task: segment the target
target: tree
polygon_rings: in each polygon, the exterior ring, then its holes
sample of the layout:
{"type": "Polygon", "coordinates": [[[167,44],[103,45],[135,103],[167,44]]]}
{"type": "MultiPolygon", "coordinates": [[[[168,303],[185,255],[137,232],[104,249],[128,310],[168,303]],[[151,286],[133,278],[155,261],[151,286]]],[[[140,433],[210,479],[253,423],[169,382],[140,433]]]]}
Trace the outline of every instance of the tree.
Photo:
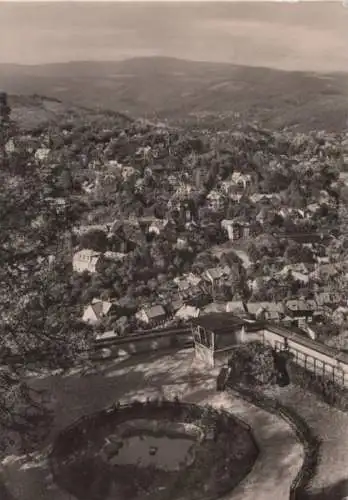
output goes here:
{"type": "Polygon", "coordinates": [[[34,422],[50,420],[40,394],[35,398],[26,381],[25,367],[67,368],[84,358],[91,339],[91,332],[77,321],[79,311],[76,307],[77,294],[70,281],[71,271],[71,254],[68,235],[74,222],[74,210],[69,209],[71,202],[66,198],[68,209],[59,214],[45,197],[45,190],[51,183],[50,173],[37,164],[33,153],[27,152],[14,160],[5,150],[4,146],[9,139],[18,136],[15,124],[11,122],[6,99],[2,98],[0,109],[0,212],[1,216],[0,257],[2,264],[0,268],[0,344],[2,372],[0,379],[0,445],[4,443],[10,429],[20,435],[23,443],[31,440],[34,422]],[[44,222],[39,229],[34,225],[40,215],[44,222]],[[56,258],[53,265],[48,258],[52,255],[56,258]]]}
{"type": "Polygon", "coordinates": [[[81,248],[86,248],[101,252],[105,252],[107,250],[108,242],[107,236],[105,232],[101,230],[93,230],[85,233],[81,236],[80,240],[80,244],[81,248]]]}
{"type": "Polygon", "coordinates": [[[274,377],[274,362],[272,352],[270,348],[258,342],[254,342],[239,346],[234,350],[228,363],[232,370],[232,379],[254,385],[264,385],[270,383],[274,377]]]}

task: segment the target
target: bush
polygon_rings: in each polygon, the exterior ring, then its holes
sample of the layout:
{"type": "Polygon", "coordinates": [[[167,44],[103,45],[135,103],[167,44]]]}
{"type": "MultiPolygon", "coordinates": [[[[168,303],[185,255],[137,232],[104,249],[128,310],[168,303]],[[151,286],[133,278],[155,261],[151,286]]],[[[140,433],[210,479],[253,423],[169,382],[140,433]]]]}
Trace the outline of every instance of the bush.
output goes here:
{"type": "Polygon", "coordinates": [[[274,379],[275,371],[274,366],[274,362],[272,353],[272,349],[259,342],[253,342],[253,343],[241,345],[234,349],[228,362],[228,363],[231,368],[231,379],[242,381],[252,385],[265,385],[271,383],[274,379]]]}

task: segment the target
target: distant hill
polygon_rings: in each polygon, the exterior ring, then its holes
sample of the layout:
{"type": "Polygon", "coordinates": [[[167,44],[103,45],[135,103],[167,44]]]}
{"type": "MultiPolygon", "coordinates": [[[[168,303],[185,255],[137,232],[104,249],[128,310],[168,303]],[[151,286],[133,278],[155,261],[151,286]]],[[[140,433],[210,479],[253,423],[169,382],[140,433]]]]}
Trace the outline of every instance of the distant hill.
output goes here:
{"type": "Polygon", "coordinates": [[[78,119],[90,123],[103,121],[105,114],[110,115],[119,124],[125,127],[134,120],[130,117],[116,111],[108,111],[107,113],[91,108],[63,102],[58,99],[36,94],[31,95],[13,95],[9,96],[9,103],[11,107],[11,117],[21,128],[30,130],[34,128],[49,124],[72,119],[78,119]]]}
{"type": "Polygon", "coordinates": [[[119,62],[79,62],[38,66],[0,65],[0,87],[12,94],[40,94],[55,98],[67,103],[90,108],[99,108],[117,111],[136,117],[159,118],[179,122],[196,123],[198,118],[214,125],[227,125],[236,120],[256,120],[268,128],[296,127],[302,131],[315,128],[339,131],[347,127],[348,113],[348,73],[323,74],[285,71],[263,68],[257,68],[218,63],[194,62],[170,58],[152,57],[131,59],[119,62]]]}

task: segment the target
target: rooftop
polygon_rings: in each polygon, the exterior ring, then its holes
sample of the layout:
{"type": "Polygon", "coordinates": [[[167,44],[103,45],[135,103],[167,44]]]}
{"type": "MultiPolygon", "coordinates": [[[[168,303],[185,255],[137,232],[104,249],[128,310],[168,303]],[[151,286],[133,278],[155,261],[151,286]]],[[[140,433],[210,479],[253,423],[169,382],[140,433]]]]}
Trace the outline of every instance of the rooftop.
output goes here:
{"type": "Polygon", "coordinates": [[[245,321],[238,317],[233,313],[225,312],[227,313],[214,313],[206,314],[197,318],[191,319],[190,323],[195,326],[200,326],[215,333],[222,333],[232,329],[244,325],[245,321]]]}

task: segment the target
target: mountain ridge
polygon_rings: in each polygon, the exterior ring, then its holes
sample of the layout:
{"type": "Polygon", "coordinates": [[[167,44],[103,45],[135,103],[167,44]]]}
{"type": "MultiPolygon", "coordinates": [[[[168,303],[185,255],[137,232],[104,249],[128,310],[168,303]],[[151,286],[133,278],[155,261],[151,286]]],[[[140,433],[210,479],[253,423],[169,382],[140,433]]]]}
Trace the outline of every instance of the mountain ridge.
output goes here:
{"type": "Polygon", "coordinates": [[[347,127],[348,109],[348,73],[295,72],[223,63],[198,62],[166,57],[137,57],[115,62],[89,62],[83,61],[36,66],[0,65],[0,86],[13,94],[22,95],[41,94],[67,103],[90,108],[115,111],[135,117],[166,119],[173,122],[199,123],[225,127],[237,120],[259,122],[264,126],[272,128],[294,127],[304,131],[317,128],[338,131],[347,127]]]}

